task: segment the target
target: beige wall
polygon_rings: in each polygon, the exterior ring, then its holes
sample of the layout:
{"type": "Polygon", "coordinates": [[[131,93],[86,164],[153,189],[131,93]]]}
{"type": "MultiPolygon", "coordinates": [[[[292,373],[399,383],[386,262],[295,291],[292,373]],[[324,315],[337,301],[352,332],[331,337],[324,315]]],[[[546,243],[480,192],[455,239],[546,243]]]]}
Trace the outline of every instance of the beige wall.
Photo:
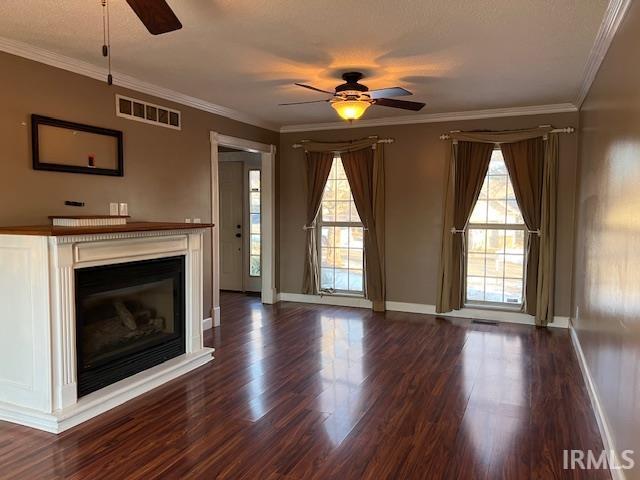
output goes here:
{"type": "MultiPolygon", "coordinates": [[[[281,134],[279,174],[280,230],[280,292],[301,293],[304,252],[304,173],[303,152],[299,149],[293,149],[291,145],[303,139],[329,140],[358,138],[370,135],[395,138],[395,143],[385,146],[386,170],[386,264],[387,300],[434,305],[436,296],[436,279],[441,238],[443,190],[448,143],[438,139],[441,134],[450,130],[511,129],[548,124],[560,127],[577,125],[577,113],[503,118],[468,121],[336,130],[335,131],[281,134]]],[[[556,314],[562,316],[569,315],[571,283],[571,262],[573,238],[573,213],[577,151],[577,134],[561,136],[560,149],[559,194],[556,314]]]]}
{"type": "Polygon", "coordinates": [[[575,279],[573,321],[606,416],[610,424],[615,448],[619,451],[627,449],[635,450],[636,469],[626,474],[628,479],[640,479],[640,63],[638,59],[638,45],[640,41],[640,2],[632,5],[611,46],[581,110],[580,162],[575,279]]]}
{"type": "MultiPolygon", "coordinates": [[[[109,201],[128,202],[130,214],[136,220],[181,221],[189,217],[198,217],[205,221],[211,220],[210,155],[209,131],[213,130],[224,134],[270,144],[278,144],[279,134],[118,87],[110,87],[102,82],[0,52],[0,225],[43,224],[51,214],[107,214],[109,201]],[[125,176],[121,178],[31,170],[31,161],[29,117],[32,112],[66,120],[124,131],[125,176]],[[115,92],[181,110],[183,125],[181,132],[115,117],[115,92]],[[85,208],[64,207],[64,200],[79,200],[87,203],[85,208]]],[[[207,234],[205,265],[205,315],[211,306],[210,238],[207,234]]]]}

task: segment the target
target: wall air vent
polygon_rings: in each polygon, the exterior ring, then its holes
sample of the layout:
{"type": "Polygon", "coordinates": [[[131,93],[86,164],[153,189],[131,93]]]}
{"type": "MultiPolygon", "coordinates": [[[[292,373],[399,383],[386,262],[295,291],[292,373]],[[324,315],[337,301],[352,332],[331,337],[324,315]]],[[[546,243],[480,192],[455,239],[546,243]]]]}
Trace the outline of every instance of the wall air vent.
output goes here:
{"type": "Polygon", "coordinates": [[[181,130],[181,112],[177,110],[161,106],[140,100],[116,94],[115,98],[116,102],[116,115],[128,119],[165,127],[177,130],[181,130]]]}

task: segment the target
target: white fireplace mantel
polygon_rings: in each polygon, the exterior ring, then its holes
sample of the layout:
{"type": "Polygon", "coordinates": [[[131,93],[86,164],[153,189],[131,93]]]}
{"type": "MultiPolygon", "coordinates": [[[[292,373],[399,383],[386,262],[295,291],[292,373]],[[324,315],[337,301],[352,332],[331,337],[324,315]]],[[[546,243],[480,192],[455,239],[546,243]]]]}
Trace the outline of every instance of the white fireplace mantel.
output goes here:
{"type": "Polygon", "coordinates": [[[212,360],[213,349],[203,347],[203,236],[205,228],[194,225],[172,229],[133,231],[116,231],[70,234],[19,234],[0,234],[0,419],[55,433],[59,433],[106,411],[212,360]],[[78,399],[76,385],[75,308],[74,271],[79,268],[166,257],[184,255],[186,268],[186,310],[185,315],[186,353],[78,399]]]}

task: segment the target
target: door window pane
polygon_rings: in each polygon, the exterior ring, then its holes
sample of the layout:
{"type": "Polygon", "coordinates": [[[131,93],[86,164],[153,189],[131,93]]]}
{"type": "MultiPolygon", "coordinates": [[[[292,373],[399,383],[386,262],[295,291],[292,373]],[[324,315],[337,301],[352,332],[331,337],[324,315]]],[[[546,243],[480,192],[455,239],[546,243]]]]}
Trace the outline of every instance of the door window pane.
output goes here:
{"type": "Polygon", "coordinates": [[[261,226],[261,217],[259,213],[255,213],[257,214],[250,214],[250,233],[253,234],[260,234],[261,232],[260,228],[261,226]]]}
{"type": "Polygon", "coordinates": [[[249,183],[249,220],[250,224],[249,229],[249,276],[258,278],[261,274],[261,174],[260,170],[253,169],[249,171],[248,185],[249,183]]]}
{"type": "Polygon", "coordinates": [[[259,214],[260,212],[260,192],[258,191],[251,191],[250,194],[250,213],[254,213],[259,214]]]}
{"type": "Polygon", "coordinates": [[[251,234],[250,243],[250,254],[259,256],[261,252],[261,242],[260,235],[258,234],[251,234]]]}
{"type": "Polygon", "coordinates": [[[260,256],[252,255],[250,257],[250,275],[253,276],[257,277],[261,275],[261,271],[260,256]]]}

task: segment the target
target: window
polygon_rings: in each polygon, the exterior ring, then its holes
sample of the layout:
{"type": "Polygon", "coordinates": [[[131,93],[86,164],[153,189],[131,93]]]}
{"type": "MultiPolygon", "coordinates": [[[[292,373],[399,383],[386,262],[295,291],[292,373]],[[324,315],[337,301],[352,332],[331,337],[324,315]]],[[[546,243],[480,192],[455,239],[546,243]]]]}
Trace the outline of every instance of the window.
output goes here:
{"type": "Polygon", "coordinates": [[[249,212],[250,220],[249,273],[250,277],[261,277],[261,170],[253,169],[249,171],[249,212]]]}
{"type": "Polygon", "coordinates": [[[364,295],[364,263],[363,226],[355,206],[352,195],[340,157],[336,156],[324,191],[320,210],[317,221],[317,229],[319,233],[320,257],[320,290],[325,293],[342,293],[364,295]]]}
{"type": "Polygon", "coordinates": [[[466,300],[468,304],[505,304],[517,306],[521,305],[523,300],[523,285],[525,250],[525,226],[504,161],[501,150],[497,149],[493,151],[488,171],[478,200],[472,213],[467,231],[467,255],[466,300]]]}

